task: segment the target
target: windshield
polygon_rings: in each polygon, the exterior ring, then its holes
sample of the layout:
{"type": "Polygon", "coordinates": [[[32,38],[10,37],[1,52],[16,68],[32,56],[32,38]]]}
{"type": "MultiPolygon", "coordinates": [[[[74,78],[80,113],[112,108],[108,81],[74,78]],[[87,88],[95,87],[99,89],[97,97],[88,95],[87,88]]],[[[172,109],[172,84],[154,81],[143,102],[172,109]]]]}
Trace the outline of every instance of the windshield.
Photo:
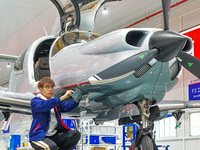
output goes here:
{"type": "Polygon", "coordinates": [[[91,33],[85,32],[69,32],[62,35],[62,36],[57,39],[54,43],[52,47],[51,53],[51,57],[55,56],[54,55],[65,47],[73,44],[82,43],[86,43],[99,37],[99,36],[96,35],[91,33]]]}

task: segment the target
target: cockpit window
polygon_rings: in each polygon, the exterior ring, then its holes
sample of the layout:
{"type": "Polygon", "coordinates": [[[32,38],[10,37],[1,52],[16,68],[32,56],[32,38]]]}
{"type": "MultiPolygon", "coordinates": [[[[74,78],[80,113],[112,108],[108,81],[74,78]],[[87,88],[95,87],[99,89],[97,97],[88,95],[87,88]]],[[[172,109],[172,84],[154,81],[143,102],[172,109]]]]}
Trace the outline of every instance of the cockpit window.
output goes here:
{"type": "Polygon", "coordinates": [[[53,44],[51,53],[51,57],[55,56],[54,55],[65,47],[73,44],[82,43],[86,43],[92,40],[93,40],[98,37],[97,35],[85,32],[71,32],[64,34],[56,40],[57,41],[53,44]]]}
{"type": "Polygon", "coordinates": [[[25,55],[27,51],[26,49],[20,56],[17,60],[14,66],[14,70],[17,71],[23,70],[23,64],[25,55]]]}

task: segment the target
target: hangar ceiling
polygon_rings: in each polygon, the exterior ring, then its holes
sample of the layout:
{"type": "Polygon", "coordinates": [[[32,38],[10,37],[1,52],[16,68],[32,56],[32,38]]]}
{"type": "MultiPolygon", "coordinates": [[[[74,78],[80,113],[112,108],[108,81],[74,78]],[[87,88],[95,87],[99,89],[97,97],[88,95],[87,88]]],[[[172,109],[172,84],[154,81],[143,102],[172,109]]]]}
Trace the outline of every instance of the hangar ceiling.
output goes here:
{"type": "MultiPolygon", "coordinates": [[[[50,34],[53,26],[57,17],[58,17],[58,13],[54,5],[48,0],[22,0],[18,1],[14,0],[4,1],[6,0],[0,0],[0,54],[19,55],[35,40],[38,38],[46,35],[46,33],[50,34]]],[[[111,2],[106,4],[102,6],[97,15],[94,32],[95,32],[101,35],[114,30],[122,28],[129,27],[129,25],[134,24],[132,27],[162,27],[162,14],[158,12],[162,11],[161,0],[123,0],[121,1],[111,2]],[[102,11],[105,7],[110,12],[106,15],[102,14],[102,11]]],[[[170,20],[170,27],[172,30],[179,31],[183,30],[195,25],[200,24],[200,0],[172,0],[173,9],[171,9],[170,20]],[[192,13],[199,14],[194,16],[193,18],[194,14],[192,13]]],[[[8,68],[6,67],[8,63],[0,62],[0,84],[1,86],[8,82],[9,77],[12,67],[8,68]]]]}

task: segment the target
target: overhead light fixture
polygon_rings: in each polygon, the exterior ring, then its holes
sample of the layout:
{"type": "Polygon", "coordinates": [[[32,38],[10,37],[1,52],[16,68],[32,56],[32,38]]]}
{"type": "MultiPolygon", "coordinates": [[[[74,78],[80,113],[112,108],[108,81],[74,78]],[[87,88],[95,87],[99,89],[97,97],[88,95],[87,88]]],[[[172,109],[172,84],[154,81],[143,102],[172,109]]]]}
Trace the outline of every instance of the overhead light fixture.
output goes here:
{"type": "Polygon", "coordinates": [[[11,66],[9,62],[7,65],[7,68],[10,68],[11,66]]]}
{"type": "Polygon", "coordinates": [[[106,13],[107,15],[109,11],[108,11],[106,7],[105,6],[102,12],[102,13],[106,15],[106,13]]]}

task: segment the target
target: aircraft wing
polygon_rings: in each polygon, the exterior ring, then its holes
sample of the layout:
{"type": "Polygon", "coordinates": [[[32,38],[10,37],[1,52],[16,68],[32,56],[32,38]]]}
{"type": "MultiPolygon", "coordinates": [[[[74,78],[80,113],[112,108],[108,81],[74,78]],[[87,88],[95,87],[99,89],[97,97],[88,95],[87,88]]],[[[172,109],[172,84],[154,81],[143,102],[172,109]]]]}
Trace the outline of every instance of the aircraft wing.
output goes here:
{"type": "Polygon", "coordinates": [[[0,120],[1,122],[4,118],[4,122],[2,128],[0,130],[4,130],[4,131],[8,129],[9,125],[13,115],[12,113],[17,113],[22,114],[31,115],[30,100],[35,96],[31,93],[16,93],[12,92],[0,91],[0,120]]]}
{"type": "MultiPolygon", "coordinates": [[[[187,109],[200,108],[200,101],[191,101],[173,100],[164,100],[159,103],[152,106],[151,106],[150,110],[151,114],[149,118],[150,120],[154,121],[158,121],[166,117],[169,112],[170,111],[177,121],[179,120],[181,116],[181,115],[185,112],[180,110],[187,109]]],[[[131,123],[139,121],[141,121],[141,116],[135,113],[133,114],[128,115],[130,116],[126,116],[122,118],[119,118],[119,125],[122,125],[131,123]]],[[[135,110],[137,107],[134,108],[134,109],[135,110]]],[[[116,116],[116,113],[115,114],[116,116]]]]}
{"type": "Polygon", "coordinates": [[[157,104],[160,110],[160,111],[171,110],[178,110],[182,109],[195,108],[200,108],[200,101],[190,101],[174,100],[165,100],[161,101],[161,102],[157,104]]]}
{"type": "MultiPolygon", "coordinates": [[[[34,97],[36,96],[31,93],[18,93],[10,92],[0,91],[0,110],[1,110],[0,114],[0,118],[3,118],[3,116],[2,112],[11,112],[16,113],[22,114],[31,115],[30,100],[34,97]]],[[[132,117],[133,118],[138,118],[139,112],[138,107],[134,104],[129,104],[126,106],[120,106],[122,107],[112,109],[108,112],[105,113],[110,115],[106,119],[104,114],[103,116],[104,120],[102,120],[102,114],[95,114],[96,118],[95,122],[96,121],[99,122],[110,121],[108,120],[118,119],[123,120],[123,119],[132,117]],[[131,106],[134,109],[126,109],[131,106]],[[130,110],[134,111],[130,113],[130,110]],[[118,114],[118,115],[115,114],[119,113],[118,114]]],[[[159,117],[154,118],[158,120],[162,119],[167,115],[169,110],[180,110],[185,109],[200,108],[200,101],[190,101],[172,100],[164,100],[157,104],[155,104],[159,107],[160,113],[159,117]]],[[[75,113],[80,113],[79,111],[75,113]]]]}
{"type": "Polygon", "coordinates": [[[36,97],[31,93],[27,93],[21,94],[23,93],[18,93],[10,92],[0,91],[0,110],[5,111],[13,112],[23,114],[31,114],[30,103],[31,99],[34,97],[36,97]]]}
{"type": "MultiPolygon", "coordinates": [[[[15,63],[19,57],[20,56],[8,55],[4,54],[0,54],[0,61],[3,62],[8,62],[8,64],[11,63],[15,63]]],[[[8,76],[4,78],[2,78],[4,79],[0,81],[2,82],[0,82],[2,87],[3,86],[5,86],[9,81],[9,77],[8,76]]],[[[0,88],[1,91],[1,86],[0,88]]]]}
{"type": "Polygon", "coordinates": [[[1,54],[0,55],[0,61],[6,62],[10,62],[15,63],[18,58],[18,56],[11,55],[1,54]]]}

